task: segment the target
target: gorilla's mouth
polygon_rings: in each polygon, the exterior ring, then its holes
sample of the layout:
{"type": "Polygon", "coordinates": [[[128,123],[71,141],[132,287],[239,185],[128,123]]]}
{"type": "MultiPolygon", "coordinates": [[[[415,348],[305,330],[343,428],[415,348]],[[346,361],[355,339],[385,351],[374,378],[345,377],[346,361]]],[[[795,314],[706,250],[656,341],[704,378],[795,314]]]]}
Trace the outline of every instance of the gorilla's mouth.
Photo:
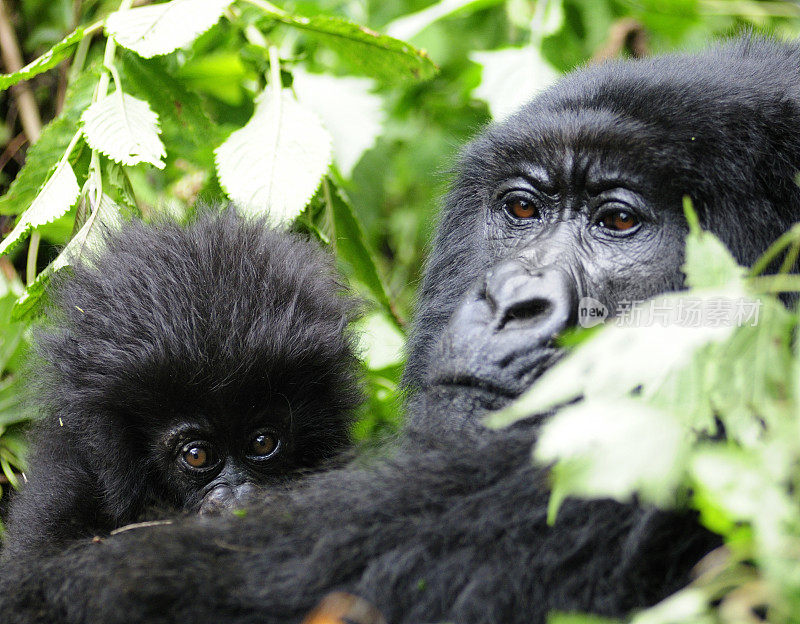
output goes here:
{"type": "Polygon", "coordinates": [[[475,390],[494,395],[500,398],[515,399],[531,386],[533,382],[565,355],[564,349],[550,344],[528,353],[522,350],[507,355],[497,363],[481,362],[486,366],[477,365],[459,369],[458,362],[451,362],[452,366],[445,366],[433,376],[433,385],[448,388],[475,390]]]}

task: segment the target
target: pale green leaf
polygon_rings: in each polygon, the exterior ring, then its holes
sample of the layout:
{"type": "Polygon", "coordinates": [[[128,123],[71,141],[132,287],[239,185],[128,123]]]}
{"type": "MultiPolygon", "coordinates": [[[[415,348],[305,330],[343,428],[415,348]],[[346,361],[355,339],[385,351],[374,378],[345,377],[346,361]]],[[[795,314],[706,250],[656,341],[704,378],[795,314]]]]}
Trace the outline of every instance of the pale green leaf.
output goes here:
{"type": "Polygon", "coordinates": [[[20,81],[29,79],[50,69],[69,56],[76,45],[84,36],[84,29],[80,27],[57,43],[48,51],[18,71],[11,74],[0,74],[0,91],[4,90],[20,81]]]}
{"type": "Polygon", "coordinates": [[[126,94],[115,92],[90,106],[81,117],[87,142],[92,148],[101,152],[116,162],[129,166],[147,162],[160,169],[164,167],[163,157],[167,154],[159,136],[160,132],[158,115],[152,111],[147,102],[126,94]]]}
{"type": "Polygon", "coordinates": [[[675,293],[649,300],[635,306],[626,314],[616,319],[570,353],[560,362],[545,372],[522,397],[507,408],[491,416],[487,421],[491,426],[503,426],[534,413],[540,413],[580,397],[621,397],[640,387],[645,396],[654,393],[673,372],[688,364],[693,354],[706,345],[727,340],[741,321],[738,316],[739,309],[749,309],[754,304],[739,291],[733,289],[725,291],[675,293]]]}
{"type": "Polygon", "coordinates": [[[697,485],[703,489],[703,495],[724,510],[732,521],[760,523],[768,514],[774,523],[782,519],[787,519],[793,514],[791,504],[784,492],[780,482],[775,479],[773,475],[761,469],[758,461],[750,454],[731,446],[723,448],[712,448],[697,452],[692,459],[690,469],[697,485]]]}
{"type": "Polygon", "coordinates": [[[119,228],[123,221],[120,208],[108,195],[103,195],[99,205],[61,252],[37,277],[32,284],[28,286],[16,302],[12,314],[13,320],[30,320],[40,314],[46,294],[46,286],[50,279],[59,271],[71,265],[81,257],[86,251],[96,251],[103,242],[105,233],[119,228]]]}
{"type": "Polygon", "coordinates": [[[0,244],[0,255],[10,252],[33,230],[62,216],[73,206],[79,195],[80,191],[75,174],[68,162],[62,161],[56,168],[53,174],[44,185],[28,210],[23,213],[18,222],[10,233],[0,244]]]}
{"type": "Polygon", "coordinates": [[[684,430],[673,416],[637,401],[626,399],[611,401],[597,399],[560,409],[543,427],[534,451],[534,458],[541,463],[557,462],[551,474],[554,489],[558,489],[561,494],[594,497],[612,497],[623,501],[630,500],[635,492],[657,504],[670,503],[681,478],[684,454],[688,447],[684,430]]]}
{"type": "Polygon", "coordinates": [[[683,270],[686,275],[686,284],[691,287],[698,288],[723,288],[732,283],[739,283],[745,272],[744,268],[740,267],[724,244],[715,236],[709,232],[700,231],[687,235],[686,241],[686,255],[683,270]]]}
{"type": "Polygon", "coordinates": [[[73,264],[83,256],[85,252],[96,251],[103,243],[105,234],[113,230],[119,229],[123,222],[121,209],[111,198],[104,194],[98,206],[49,267],[53,271],[73,264]]]}
{"type": "Polygon", "coordinates": [[[502,3],[503,0],[441,0],[424,9],[398,18],[389,23],[385,29],[388,35],[400,40],[409,40],[433,23],[447,17],[467,14],[491,6],[502,3]]]}
{"type": "Polygon", "coordinates": [[[715,624],[720,621],[710,613],[707,597],[703,589],[693,588],[687,588],[673,595],[654,606],[638,614],[631,620],[631,624],[715,624]]]}
{"type": "Polygon", "coordinates": [[[374,312],[361,320],[357,325],[361,341],[361,348],[362,356],[368,368],[375,370],[402,363],[404,355],[404,337],[394,324],[382,312],[374,312]]]}
{"type": "Polygon", "coordinates": [[[487,102],[493,118],[503,119],[529,101],[536,93],[549,86],[558,78],[559,72],[547,61],[543,58],[539,49],[533,46],[523,48],[509,48],[484,52],[472,52],[469,59],[482,66],[481,82],[473,91],[474,96],[487,102]]]}
{"type": "Polygon", "coordinates": [[[114,12],[106,20],[106,31],[118,44],[135,52],[145,58],[166,54],[189,44],[201,34],[210,29],[219,19],[232,0],[174,0],[170,2],[114,12]]]}
{"type": "Polygon", "coordinates": [[[227,195],[242,208],[260,213],[268,213],[275,223],[290,221],[297,216],[315,193],[331,161],[331,138],[315,114],[297,102],[289,90],[283,90],[278,99],[274,98],[271,89],[267,89],[258,98],[253,116],[243,128],[234,132],[215,152],[219,180],[227,195]]]}
{"type": "Polygon", "coordinates": [[[343,176],[348,177],[364,152],[375,144],[377,137],[381,134],[385,117],[382,98],[374,93],[375,83],[370,79],[307,73],[299,67],[293,71],[293,88],[300,102],[318,115],[332,137],[333,159],[343,176]]]}

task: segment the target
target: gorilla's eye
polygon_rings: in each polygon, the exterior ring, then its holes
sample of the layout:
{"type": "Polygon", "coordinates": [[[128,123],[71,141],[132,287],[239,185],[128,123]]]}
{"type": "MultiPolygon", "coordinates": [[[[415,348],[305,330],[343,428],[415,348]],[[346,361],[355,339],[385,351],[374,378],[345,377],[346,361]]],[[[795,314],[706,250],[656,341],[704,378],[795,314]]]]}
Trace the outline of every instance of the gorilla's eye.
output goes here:
{"type": "Polygon", "coordinates": [[[279,439],[274,435],[267,432],[259,432],[250,440],[248,454],[253,458],[262,459],[271,456],[277,449],[279,445],[279,439]]]}
{"type": "Polygon", "coordinates": [[[535,205],[531,202],[523,198],[517,197],[507,199],[504,203],[504,208],[513,218],[524,220],[538,217],[538,211],[535,205]]]}
{"type": "Polygon", "coordinates": [[[607,213],[601,216],[599,221],[599,225],[604,228],[616,231],[624,231],[632,229],[639,224],[639,220],[632,213],[622,210],[615,210],[607,213]]]}
{"type": "Polygon", "coordinates": [[[207,468],[213,464],[214,460],[213,453],[210,447],[203,443],[197,442],[193,442],[184,446],[181,452],[181,457],[184,463],[191,468],[198,469],[207,468]]]}

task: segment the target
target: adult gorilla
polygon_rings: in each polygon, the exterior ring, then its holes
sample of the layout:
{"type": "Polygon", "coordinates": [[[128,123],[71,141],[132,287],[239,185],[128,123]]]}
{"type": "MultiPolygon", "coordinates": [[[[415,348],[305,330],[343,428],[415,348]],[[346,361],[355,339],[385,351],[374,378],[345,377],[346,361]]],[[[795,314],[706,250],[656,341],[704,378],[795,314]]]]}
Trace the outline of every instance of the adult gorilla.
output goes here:
{"type": "Polygon", "coordinates": [[[689,517],[608,501],[567,501],[553,527],[546,526],[547,471],[530,466],[530,448],[538,430],[535,418],[506,431],[488,432],[475,423],[477,413],[516,395],[552,359],[551,337],[572,321],[578,297],[592,296],[614,309],[617,303],[680,287],[684,233],[681,196],[690,194],[705,226],[721,236],[742,263],[749,263],[800,214],[800,197],[793,179],[800,166],[800,49],[763,40],[726,44],[703,54],[607,64],[573,74],[503,124],[495,126],[467,148],[444,212],[422,292],[408,378],[416,393],[408,427],[387,458],[327,473],[242,518],[209,518],[120,534],[98,543],[80,543],[63,554],[16,562],[1,575],[0,620],[18,622],[296,622],[329,590],[349,590],[375,604],[392,624],[430,622],[542,622],[550,610],[586,610],[616,616],[663,598],[688,580],[691,566],[717,542],[689,517]]]}

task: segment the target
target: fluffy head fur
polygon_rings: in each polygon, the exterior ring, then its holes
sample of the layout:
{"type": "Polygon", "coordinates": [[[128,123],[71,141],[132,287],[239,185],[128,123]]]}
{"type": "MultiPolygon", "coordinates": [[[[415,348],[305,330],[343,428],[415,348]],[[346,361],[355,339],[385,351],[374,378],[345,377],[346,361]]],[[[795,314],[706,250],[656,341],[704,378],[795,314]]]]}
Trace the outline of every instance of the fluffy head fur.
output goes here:
{"type": "Polygon", "coordinates": [[[47,322],[37,330],[35,344],[35,396],[45,416],[34,436],[29,484],[15,501],[10,520],[9,549],[28,542],[53,544],[66,538],[102,532],[139,518],[147,507],[181,508],[180,501],[172,500],[165,468],[154,458],[152,432],[198,420],[210,430],[245,434],[252,420],[265,419],[286,430],[282,460],[264,480],[268,482],[314,466],[348,445],[353,412],[361,399],[353,337],[346,327],[354,315],[354,301],[345,295],[329,256],[313,244],[267,226],[263,219],[242,219],[231,208],[217,215],[207,210],[186,227],[166,220],[151,226],[135,221],[107,235],[105,250],[79,263],[68,276],[57,279],[50,290],[52,301],[47,322]]]}

